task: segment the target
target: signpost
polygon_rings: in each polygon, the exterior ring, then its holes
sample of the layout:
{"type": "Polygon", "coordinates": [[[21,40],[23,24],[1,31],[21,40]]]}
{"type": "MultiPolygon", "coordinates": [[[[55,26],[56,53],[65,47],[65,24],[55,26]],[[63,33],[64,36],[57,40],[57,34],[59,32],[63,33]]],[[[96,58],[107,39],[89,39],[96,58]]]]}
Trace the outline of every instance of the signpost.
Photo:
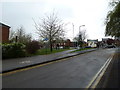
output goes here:
{"type": "Polygon", "coordinates": [[[45,43],[46,53],[47,55],[47,44],[48,38],[44,38],[43,41],[45,41],[45,43]]]}

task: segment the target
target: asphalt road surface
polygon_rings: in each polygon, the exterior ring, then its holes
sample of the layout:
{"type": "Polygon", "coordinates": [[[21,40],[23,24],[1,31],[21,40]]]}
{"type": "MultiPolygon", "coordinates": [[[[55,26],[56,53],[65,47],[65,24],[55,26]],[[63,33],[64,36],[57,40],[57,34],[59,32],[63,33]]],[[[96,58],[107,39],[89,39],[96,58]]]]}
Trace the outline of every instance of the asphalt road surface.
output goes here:
{"type": "Polygon", "coordinates": [[[98,85],[97,88],[111,88],[118,89],[119,88],[120,90],[120,78],[119,80],[120,74],[120,47],[117,51],[116,49],[116,52],[114,56],[112,61],[106,71],[98,85]]]}
{"type": "Polygon", "coordinates": [[[114,53],[116,49],[101,49],[99,50],[83,54],[73,57],[65,59],[62,61],[57,62],[46,65],[41,66],[36,68],[30,69],[29,70],[17,71],[14,73],[9,74],[7,75],[3,75],[2,78],[3,80],[2,84],[3,88],[86,88],[95,75],[100,69],[110,56],[114,53]]]}

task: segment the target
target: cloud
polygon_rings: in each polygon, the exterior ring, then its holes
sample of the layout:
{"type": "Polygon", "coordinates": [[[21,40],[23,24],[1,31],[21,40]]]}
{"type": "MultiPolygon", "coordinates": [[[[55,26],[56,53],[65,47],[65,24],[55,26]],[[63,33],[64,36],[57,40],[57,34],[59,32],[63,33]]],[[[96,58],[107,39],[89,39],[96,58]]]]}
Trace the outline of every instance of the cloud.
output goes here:
{"type": "Polygon", "coordinates": [[[108,0],[4,0],[4,1],[2,0],[2,18],[3,22],[10,24],[12,27],[16,28],[20,25],[22,24],[26,28],[27,32],[29,32],[34,33],[34,37],[37,38],[37,34],[36,36],[34,32],[35,32],[34,23],[32,20],[33,17],[37,22],[40,19],[38,18],[44,17],[45,13],[49,14],[53,11],[57,12],[58,13],[58,17],[62,19],[65,23],[69,23],[69,25],[67,27],[67,37],[73,38],[71,37],[73,33],[72,23],[74,23],[74,35],[75,33],[74,37],[78,32],[79,30],[79,26],[85,24],[87,31],[89,35],[89,38],[100,38],[104,37],[104,31],[105,29],[103,25],[105,16],[106,16],[108,9],[107,4],[108,6],[108,0]]]}

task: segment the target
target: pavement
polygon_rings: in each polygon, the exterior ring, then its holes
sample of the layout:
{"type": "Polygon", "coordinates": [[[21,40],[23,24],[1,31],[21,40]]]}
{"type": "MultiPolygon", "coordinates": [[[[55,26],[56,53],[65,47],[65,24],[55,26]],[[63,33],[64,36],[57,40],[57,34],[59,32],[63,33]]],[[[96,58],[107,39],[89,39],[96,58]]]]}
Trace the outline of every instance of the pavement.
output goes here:
{"type": "Polygon", "coordinates": [[[71,53],[69,52],[77,50],[75,49],[71,49],[73,50],[69,50],[65,51],[52,54],[46,55],[41,55],[29,57],[22,58],[12,59],[7,59],[2,61],[2,73],[10,71],[24,68],[36,65],[45,63],[58,60],[74,56],[84,53],[94,51],[98,49],[90,49],[82,51],[79,51],[71,53]]]}

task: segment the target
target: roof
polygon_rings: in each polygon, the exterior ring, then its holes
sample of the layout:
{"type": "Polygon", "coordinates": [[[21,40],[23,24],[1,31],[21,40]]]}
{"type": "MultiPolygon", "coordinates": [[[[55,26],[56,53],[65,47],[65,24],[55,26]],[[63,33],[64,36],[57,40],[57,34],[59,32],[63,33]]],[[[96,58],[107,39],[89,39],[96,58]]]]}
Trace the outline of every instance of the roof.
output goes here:
{"type": "Polygon", "coordinates": [[[11,27],[0,22],[0,26],[4,26],[9,28],[11,27]]]}

